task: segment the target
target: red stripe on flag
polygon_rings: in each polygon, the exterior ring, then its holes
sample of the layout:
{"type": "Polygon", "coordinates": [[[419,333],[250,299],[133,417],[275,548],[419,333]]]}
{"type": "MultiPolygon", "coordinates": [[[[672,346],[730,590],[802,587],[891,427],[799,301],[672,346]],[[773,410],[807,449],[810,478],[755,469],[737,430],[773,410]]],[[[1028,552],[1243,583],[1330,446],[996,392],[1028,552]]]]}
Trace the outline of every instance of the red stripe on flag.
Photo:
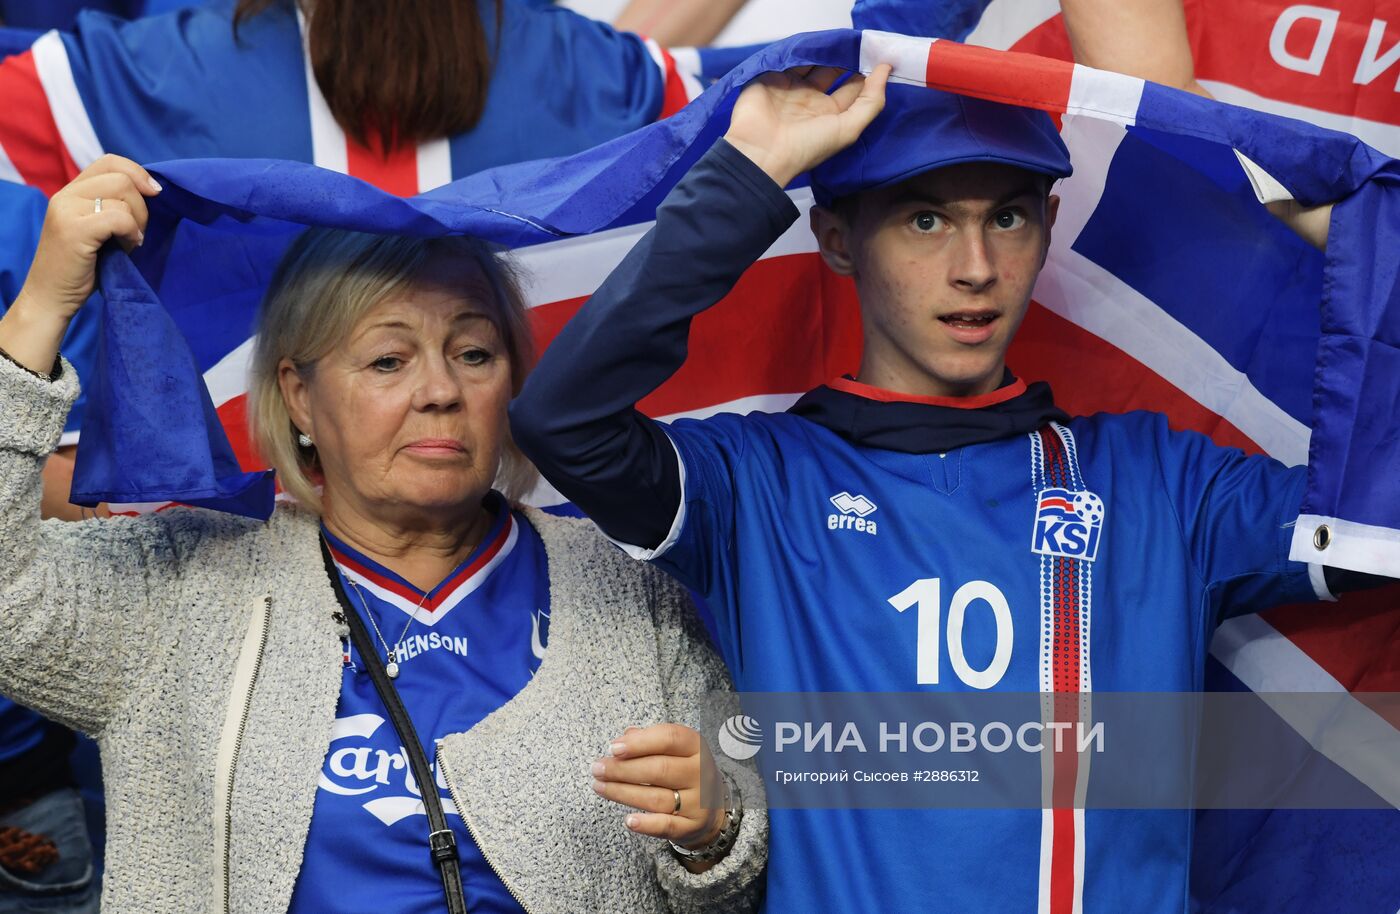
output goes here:
{"type": "MultiPolygon", "coordinates": [[[[690,358],[676,375],[638,405],[645,413],[655,416],[668,415],[762,394],[803,392],[841,374],[858,369],[862,337],[856,293],[852,282],[825,269],[816,253],[767,258],[749,269],[726,298],[694,319],[689,339],[690,358]]],[[[584,302],[582,298],[538,306],[531,311],[538,346],[541,352],[584,302]]]]}
{"type": "MultiPolygon", "coordinates": [[[[1263,615],[1265,619],[1306,653],[1349,691],[1400,693],[1400,651],[1377,650],[1378,645],[1400,645],[1400,585],[1373,590],[1345,594],[1337,604],[1301,604],[1273,609],[1263,615]]],[[[1400,727],[1400,720],[1391,721],[1400,727]]]]}
{"type": "Polygon", "coordinates": [[[236,396],[217,407],[216,411],[228,437],[241,469],[246,473],[268,468],[269,465],[256,450],[249,432],[247,418],[247,393],[236,396]]]}
{"type": "Polygon", "coordinates": [[[1062,114],[1067,108],[1073,76],[1073,65],[1062,61],[1044,59],[1030,54],[1004,52],[946,41],[936,41],[931,45],[928,57],[926,81],[932,87],[993,101],[1038,108],[1062,114]]]}
{"type": "Polygon", "coordinates": [[[1033,302],[1008,354],[1008,362],[1018,375],[1028,381],[1043,380],[1050,382],[1058,405],[1072,415],[1089,415],[1096,412],[1123,412],[1141,409],[1165,413],[1172,428],[1196,430],[1213,438],[1219,444],[1236,447],[1251,453],[1262,453],[1262,449],[1233,425],[1112,344],[1033,302]]]}
{"type": "Polygon", "coordinates": [[[360,145],[347,137],[347,170],[350,175],[361,179],[387,192],[402,196],[413,196],[419,192],[417,156],[417,146],[410,144],[401,144],[386,154],[380,140],[376,134],[371,134],[369,146],[360,145]]]}
{"type": "Polygon", "coordinates": [[[660,52],[664,61],[665,78],[662,108],[657,120],[664,119],[678,112],[688,104],[690,99],[674,58],[665,48],[660,48],[660,52]]]}
{"type": "Polygon", "coordinates": [[[37,187],[50,197],[80,172],[67,151],[38,75],[32,50],[6,58],[0,65],[0,97],[5,101],[0,107],[0,143],[25,183],[37,187]]]}

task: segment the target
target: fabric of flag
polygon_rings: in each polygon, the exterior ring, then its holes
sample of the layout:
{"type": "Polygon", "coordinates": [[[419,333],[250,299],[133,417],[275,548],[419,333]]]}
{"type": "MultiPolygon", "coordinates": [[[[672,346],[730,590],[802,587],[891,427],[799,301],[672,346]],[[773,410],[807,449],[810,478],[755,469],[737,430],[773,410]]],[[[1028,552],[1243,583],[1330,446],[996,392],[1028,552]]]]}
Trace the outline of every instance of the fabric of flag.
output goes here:
{"type": "MultiPolygon", "coordinates": [[[[31,47],[0,62],[0,179],[32,184],[51,195],[104,152],[116,153],[143,162],[207,156],[274,158],[306,162],[361,177],[397,194],[412,195],[490,166],[534,158],[575,153],[675,112],[700,91],[702,72],[716,64],[698,51],[669,49],[560,8],[538,8],[508,0],[497,23],[494,3],[478,4],[487,35],[500,35],[492,50],[499,65],[482,119],[471,131],[387,153],[350,141],[330,113],[305,56],[300,20],[292,3],[279,4],[243,23],[234,39],[231,0],[218,0],[207,5],[129,21],[90,11],[79,14],[74,32],[45,32],[31,47]]],[[[28,33],[0,30],[0,48],[14,48],[6,33],[27,39],[28,33]]]]}

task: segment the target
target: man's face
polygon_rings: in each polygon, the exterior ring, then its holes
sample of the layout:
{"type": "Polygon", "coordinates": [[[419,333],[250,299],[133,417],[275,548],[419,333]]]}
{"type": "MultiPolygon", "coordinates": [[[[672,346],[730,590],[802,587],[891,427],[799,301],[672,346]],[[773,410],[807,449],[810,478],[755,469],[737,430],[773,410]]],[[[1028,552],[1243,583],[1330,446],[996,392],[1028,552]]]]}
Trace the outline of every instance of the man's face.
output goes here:
{"type": "Polygon", "coordinates": [[[861,301],[864,345],[860,382],[917,396],[973,396],[993,391],[1002,381],[1005,353],[1025,313],[1036,277],[1044,263],[1059,199],[1045,194],[1046,177],[1018,168],[995,163],[965,163],[928,172],[891,187],[865,191],[839,213],[814,207],[811,222],[826,261],[837,272],[854,277],[861,301]]]}

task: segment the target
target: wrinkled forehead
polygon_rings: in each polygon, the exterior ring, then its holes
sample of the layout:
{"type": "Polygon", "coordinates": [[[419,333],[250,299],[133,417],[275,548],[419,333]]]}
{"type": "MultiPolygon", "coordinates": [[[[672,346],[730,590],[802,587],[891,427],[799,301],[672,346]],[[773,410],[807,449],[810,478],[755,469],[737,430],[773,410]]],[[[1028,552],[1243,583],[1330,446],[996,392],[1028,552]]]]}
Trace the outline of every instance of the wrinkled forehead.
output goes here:
{"type": "Polygon", "coordinates": [[[455,326],[484,322],[499,330],[502,320],[500,296],[487,272],[473,258],[439,255],[427,261],[409,278],[370,306],[356,323],[352,335],[374,326],[400,326],[412,329],[429,323],[455,326]]]}

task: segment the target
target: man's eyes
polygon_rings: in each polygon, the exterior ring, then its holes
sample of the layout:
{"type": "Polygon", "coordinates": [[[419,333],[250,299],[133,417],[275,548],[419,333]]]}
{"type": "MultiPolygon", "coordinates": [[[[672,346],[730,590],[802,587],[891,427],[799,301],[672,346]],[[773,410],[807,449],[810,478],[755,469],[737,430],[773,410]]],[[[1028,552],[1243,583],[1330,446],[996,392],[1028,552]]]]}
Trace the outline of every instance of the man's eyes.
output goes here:
{"type": "Polygon", "coordinates": [[[943,226],[943,219],[938,214],[927,211],[922,211],[914,215],[911,219],[911,224],[918,232],[931,232],[936,231],[943,226]]]}
{"type": "Polygon", "coordinates": [[[1000,211],[993,216],[993,223],[998,229],[1005,230],[1017,229],[1026,223],[1026,218],[1024,214],[1018,210],[1014,209],[1008,209],[1000,211]]]}
{"type": "MultiPolygon", "coordinates": [[[[910,225],[919,233],[931,233],[943,230],[947,227],[946,220],[936,212],[922,211],[913,215],[910,219],[910,225]]],[[[991,219],[991,223],[997,230],[1013,230],[1021,227],[1027,223],[1026,215],[1018,208],[1009,208],[996,212],[991,219]]]]}

